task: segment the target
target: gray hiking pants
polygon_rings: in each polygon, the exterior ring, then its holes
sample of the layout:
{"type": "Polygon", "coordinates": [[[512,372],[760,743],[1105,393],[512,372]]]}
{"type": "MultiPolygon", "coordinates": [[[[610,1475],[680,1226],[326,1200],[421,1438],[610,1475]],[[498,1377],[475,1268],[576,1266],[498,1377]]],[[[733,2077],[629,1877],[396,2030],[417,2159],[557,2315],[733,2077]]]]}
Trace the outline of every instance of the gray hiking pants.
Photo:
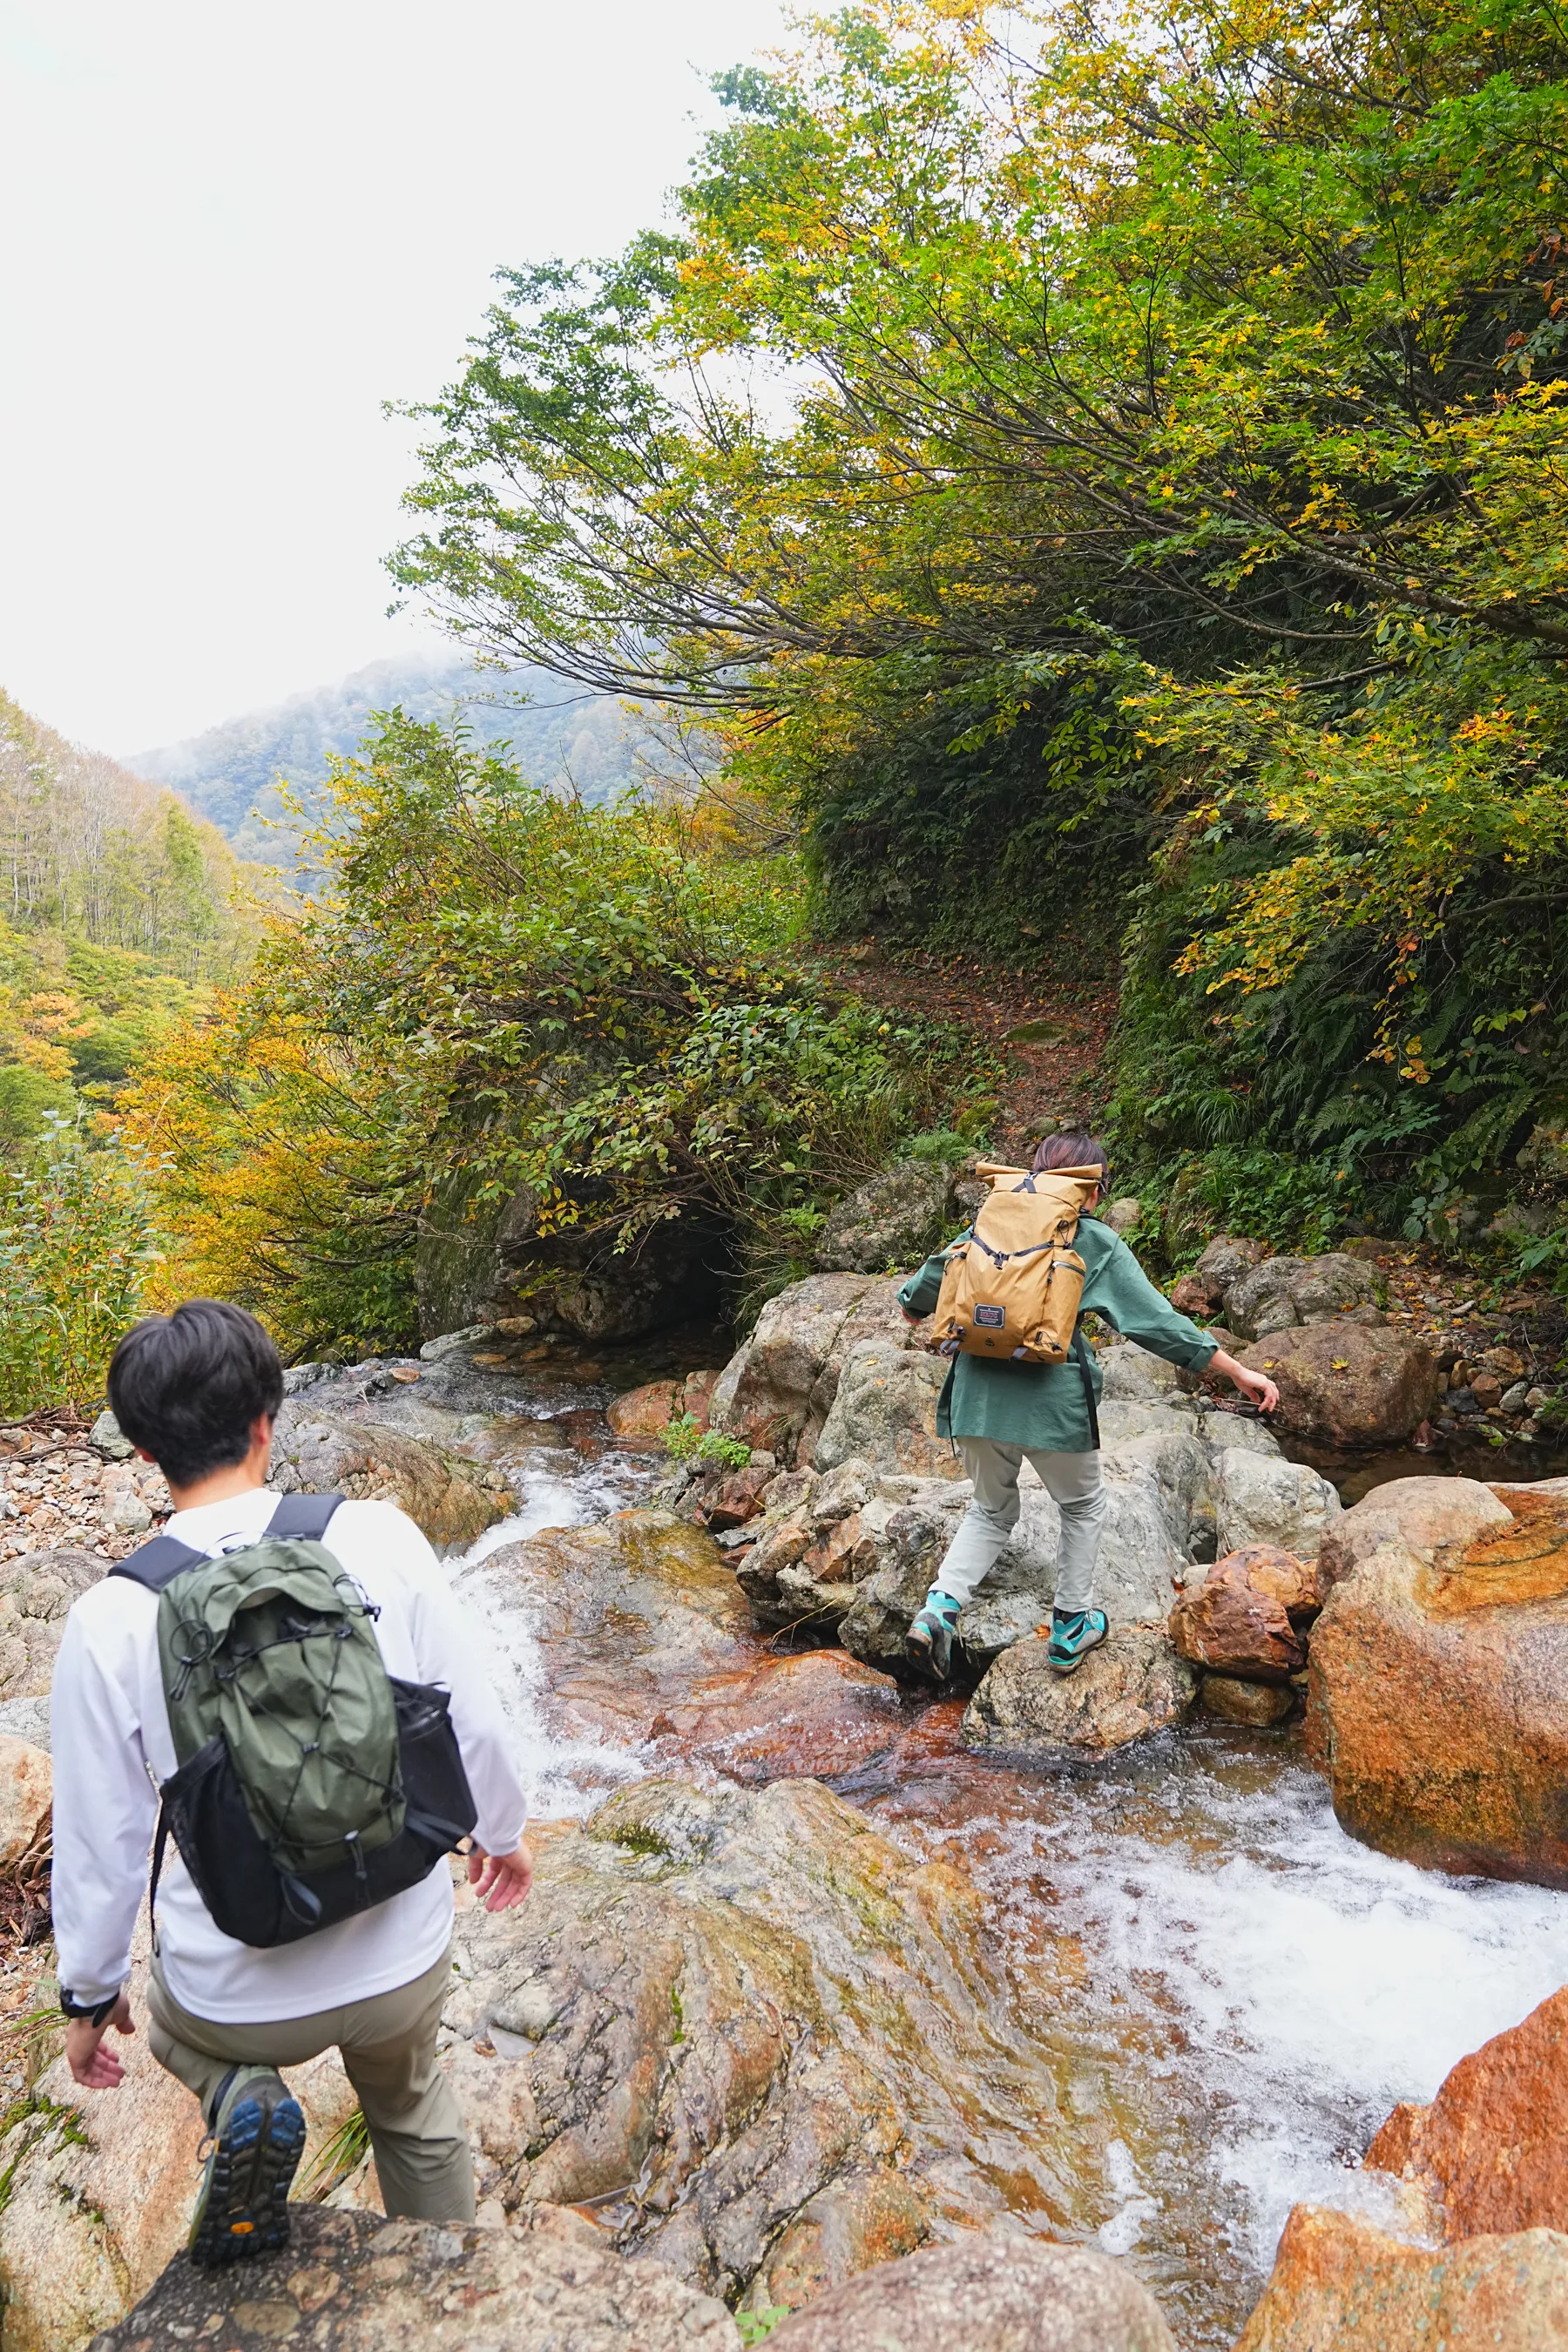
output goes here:
{"type": "Polygon", "coordinates": [[[452,1979],[448,1953],[405,1986],[336,2009],[271,2023],[222,2023],[201,2019],[185,2011],[170,1992],[154,1957],[148,1990],[149,2045],[157,2061],[195,2094],[206,2113],[212,2094],[234,2063],[298,2067],[335,2045],[360,2101],[369,2130],[384,2208],[388,2216],[451,2223],[471,2221],[475,2211],[474,2180],[467,2133],[453,2090],[436,2061],[437,2030],[452,1979]]]}
{"type": "Polygon", "coordinates": [[[1022,1447],[980,1437],[958,1440],[975,1492],[932,1583],[959,1602],[967,1601],[1008,1542],[1020,1515],[1019,1470],[1026,1456],[1059,1508],[1061,1525],[1054,1606],[1060,1611],[1076,1612],[1090,1608],[1106,1501],[1099,1452],[1060,1452],[1022,1447]]]}

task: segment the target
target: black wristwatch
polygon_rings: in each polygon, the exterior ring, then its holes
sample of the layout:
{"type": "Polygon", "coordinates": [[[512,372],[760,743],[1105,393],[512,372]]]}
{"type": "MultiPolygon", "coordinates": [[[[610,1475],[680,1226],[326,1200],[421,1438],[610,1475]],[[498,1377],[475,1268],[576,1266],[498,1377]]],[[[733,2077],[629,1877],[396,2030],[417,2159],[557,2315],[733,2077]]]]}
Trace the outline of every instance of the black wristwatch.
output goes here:
{"type": "Polygon", "coordinates": [[[59,2008],[68,2020],[89,2020],[94,2027],[102,2026],[110,2017],[121,1996],[122,1988],[97,2003],[89,2005],[77,2002],[68,1989],[62,1988],[59,1996],[59,2008]]]}

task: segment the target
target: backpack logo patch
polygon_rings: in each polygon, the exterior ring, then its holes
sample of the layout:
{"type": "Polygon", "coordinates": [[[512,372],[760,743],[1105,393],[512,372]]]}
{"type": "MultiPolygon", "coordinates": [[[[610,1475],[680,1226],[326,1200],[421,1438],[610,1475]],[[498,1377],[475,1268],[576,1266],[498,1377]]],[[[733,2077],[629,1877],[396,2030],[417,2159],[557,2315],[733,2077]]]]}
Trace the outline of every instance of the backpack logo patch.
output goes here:
{"type": "Polygon", "coordinates": [[[973,1321],[977,1328],[1000,1329],[1005,1327],[1005,1308],[1000,1305],[985,1304],[976,1304],[973,1310],[973,1321]]]}

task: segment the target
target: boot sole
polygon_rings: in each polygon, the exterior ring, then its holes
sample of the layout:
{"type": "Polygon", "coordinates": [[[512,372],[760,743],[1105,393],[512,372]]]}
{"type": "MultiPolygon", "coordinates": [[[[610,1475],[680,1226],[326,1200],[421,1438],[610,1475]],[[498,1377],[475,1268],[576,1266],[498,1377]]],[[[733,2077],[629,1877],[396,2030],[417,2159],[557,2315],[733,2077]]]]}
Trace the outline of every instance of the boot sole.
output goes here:
{"type": "Polygon", "coordinates": [[[305,2144],[306,2123],[298,2101],[287,2096],[270,2106],[255,2098],[241,2099],[228,2118],[215,2147],[190,2246],[191,2260],[199,2266],[213,2267],[283,2248],[289,2239],[289,2194],[305,2144]]]}
{"type": "Polygon", "coordinates": [[[941,1687],[951,1677],[951,1649],[947,1663],[939,1664],[935,1655],[933,1643],[911,1633],[906,1636],[904,1647],[906,1659],[916,1673],[934,1686],[941,1687]]]}

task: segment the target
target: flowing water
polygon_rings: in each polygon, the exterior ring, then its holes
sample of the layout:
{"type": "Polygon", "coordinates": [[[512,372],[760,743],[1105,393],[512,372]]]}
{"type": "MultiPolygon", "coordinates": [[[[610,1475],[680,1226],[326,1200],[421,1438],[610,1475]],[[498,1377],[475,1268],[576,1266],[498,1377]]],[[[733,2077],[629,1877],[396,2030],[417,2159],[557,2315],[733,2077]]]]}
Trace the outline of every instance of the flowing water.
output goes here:
{"type": "MultiPolygon", "coordinates": [[[[1046,2051],[1078,2148],[1089,2151],[1068,2229],[1130,2260],[1159,2296],[1184,2347],[1228,2345],[1268,2273],[1285,2214],[1300,2199],[1355,2208],[1394,2221],[1392,2189],[1356,2166],[1371,2135],[1396,2100],[1428,2100],[1456,2059],[1521,2017],[1568,1977],[1568,1896],[1532,1887],[1447,1879],[1380,1856],[1344,1837],[1295,1737],[1208,1727],[1147,1744],[1116,1766],[1079,1779],[1005,1771],[964,1753],[956,1737],[960,1705],[911,1701],[888,1753],[835,1784],[915,1855],[959,1861],[990,1896],[1029,2033],[1046,2051]]],[[[631,1777],[672,1767],[668,1749],[563,1733],[552,1710],[549,1628],[486,1564],[503,1545],[549,1527],[584,1525],[647,1494],[658,1465],[610,1446],[599,1414],[608,1391],[521,1381],[483,1402],[513,1417],[483,1450],[507,1464],[521,1508],[452,1567],[454,1585],[480,1625],[539,1816],[578,1814],[631,1777]]],[[[1025,2226],[1051,2226],[1019,2190],[1025,2226]]]]}

